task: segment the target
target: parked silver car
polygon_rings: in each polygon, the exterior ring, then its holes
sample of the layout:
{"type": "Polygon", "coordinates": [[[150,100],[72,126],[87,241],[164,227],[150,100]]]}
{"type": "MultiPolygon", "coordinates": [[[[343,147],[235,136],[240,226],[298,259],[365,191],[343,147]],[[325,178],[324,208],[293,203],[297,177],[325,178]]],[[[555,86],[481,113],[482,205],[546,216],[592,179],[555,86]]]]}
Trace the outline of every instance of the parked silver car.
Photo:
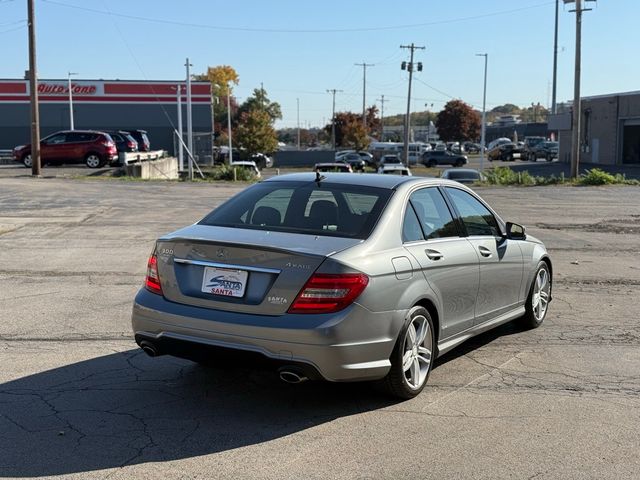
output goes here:
{"type": "Polygon", "coordinates": [[[149,355],[169,354],[201,361],[227,353],[244,358],[266,358],[278,365],[281,379],[296,383],[310,378],[334,381],[380,380],[396,397],[411,398],[423,389],[436,358],[475,335],[517,318],[528,327],[537,327],[544,321],[551,298],[552,263],[542,242],[526,234],[523,226],[503,221],[484,201],[464,185],[449,180],[389,175],[336,174],[316,172],[274,177],[245,189],[196,224],[159,238],[149,259],[145,285],[136,296],[131,319],[136,341],[149,355]]]}

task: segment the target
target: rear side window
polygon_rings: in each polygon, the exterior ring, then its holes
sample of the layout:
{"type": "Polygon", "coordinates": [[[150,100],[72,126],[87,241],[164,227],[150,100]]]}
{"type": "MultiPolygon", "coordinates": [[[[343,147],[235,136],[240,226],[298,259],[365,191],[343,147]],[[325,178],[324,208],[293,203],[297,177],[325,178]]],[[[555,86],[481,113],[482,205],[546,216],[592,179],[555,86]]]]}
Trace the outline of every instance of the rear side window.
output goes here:
{"type": "Polygon", "coordinates": [[[66,142],[70,143],[73,142],[85,142],[93,140],[95,137],[95,135],[90,133],[80,132],[68,132],[67,135],[66,142]]]}
{"type": "Polygon", "coordinates": [[[354,185],[308,182],[282,182],[266,182],[250,187],[219,207],[202,220],[200,224],[204,225],[269,230],[305,234],[334,236],[365,239],[370,235],[392,193],[389,189],[354,185]]]}

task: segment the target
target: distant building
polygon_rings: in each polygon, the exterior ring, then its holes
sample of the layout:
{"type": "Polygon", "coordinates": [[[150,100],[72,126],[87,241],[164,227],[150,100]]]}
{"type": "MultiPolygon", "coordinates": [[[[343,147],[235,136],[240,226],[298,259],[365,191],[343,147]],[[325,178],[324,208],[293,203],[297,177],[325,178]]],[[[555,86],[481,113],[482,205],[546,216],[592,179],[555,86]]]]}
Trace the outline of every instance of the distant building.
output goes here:
{"type": "MultiPolygon", "coordinates": [[[[100,130],[137,129],[147,130],[153,149],[163,149],[173,152],[176,140],[173,133],[177,125],[177,85],[182,84],[182,105],[183,129],[186,133],[186,88],[185,81],[72,80],[71,85],[75,128],[100,130]]],[[[17,145],[30,142],[30,118],[29,81],[22,79],[0,80],[0,149],[10,149],[17,145]]],[[[38,80],[41,133],[42,138],[56,131],[70,129],[68,80],[38,80]]],[[[206,144],[210,153],[212,124],[210,82],[193,82],[192,83],[192,104],[193,132],[202,134],[194,138],[194,149],[197,156],[200,143],[206,144]]]]}
{"type": "MultiPolygon", "coordinates": [[[[409,142],[425,142],[438,141],[440,137],[439,136],[436,128],[433,122],[429,122],[429,125],[410,125],[410,135],[409,142]]],[[[404,138],[404,125],[390,126],[385,125],[383,128],[383,138],[379,140],[384,141],[404,138]]]]}
{"type": "MultiPolygon", "coordinates": [[[[584,97],[581,100],[581,123],[580,162],[609,165],[640,164],[640,91],[584,97]]],[[[559,132],[559,161],[570,163],[572,143],[572,108],[570,104],[564,104],[560,106],[558,115],[549,115],[550,127],[559,132]]]]}

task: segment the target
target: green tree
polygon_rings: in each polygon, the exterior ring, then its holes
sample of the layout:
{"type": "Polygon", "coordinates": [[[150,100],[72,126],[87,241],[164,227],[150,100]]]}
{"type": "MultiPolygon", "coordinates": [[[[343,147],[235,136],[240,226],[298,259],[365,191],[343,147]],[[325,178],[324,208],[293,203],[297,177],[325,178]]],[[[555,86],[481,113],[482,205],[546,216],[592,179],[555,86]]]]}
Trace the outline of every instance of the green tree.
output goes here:
{"type": "Polygon", "coordinates": [[[260,110],[254,110],[243,113],[240,117],[239,126],[234,132],[234,137],[236,145],[244,149],[249,156],[256,153],[272,153],[277,149],[278,141],[276,132],[272,125],[271,118],[267,112],[260,110]]]}
{"type": "Polygon", "coordinates": [[[257,88],[253,90],[253,95],[246,99],[245,102],[240,105],[239,110],[239,115],[254,110],[261,110],[266,112],[269,116],[272,123],[282,118],[281,108],[279,103],[270,101],[266,94],[266,90],[257,88]]]}
{"type": "Polygon", "coordinates": [[[443,110],[438,113],[436,121],[437,132],[443,141],[474,141],[479,137],[481,125],[481,121],[477,113],[467,104],[460,100],[451,100],[445,106],[443,110]]]}

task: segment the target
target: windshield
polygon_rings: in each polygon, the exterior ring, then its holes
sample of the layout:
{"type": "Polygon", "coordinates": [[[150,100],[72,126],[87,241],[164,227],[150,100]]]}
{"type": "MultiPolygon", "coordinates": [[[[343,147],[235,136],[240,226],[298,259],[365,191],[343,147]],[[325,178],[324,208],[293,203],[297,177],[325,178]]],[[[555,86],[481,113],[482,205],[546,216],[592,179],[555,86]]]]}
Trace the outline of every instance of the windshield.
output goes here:
{"type": "Polygon", "coordinates": [[[245,190],[210,213],[199,224],[204,225],[276,231],[293,233],[344,237],[365,239],[369,236],[393,190],[373,187],[342,184],[307,182],[285,182],[279,181],[260,183],[245,190]]]}

